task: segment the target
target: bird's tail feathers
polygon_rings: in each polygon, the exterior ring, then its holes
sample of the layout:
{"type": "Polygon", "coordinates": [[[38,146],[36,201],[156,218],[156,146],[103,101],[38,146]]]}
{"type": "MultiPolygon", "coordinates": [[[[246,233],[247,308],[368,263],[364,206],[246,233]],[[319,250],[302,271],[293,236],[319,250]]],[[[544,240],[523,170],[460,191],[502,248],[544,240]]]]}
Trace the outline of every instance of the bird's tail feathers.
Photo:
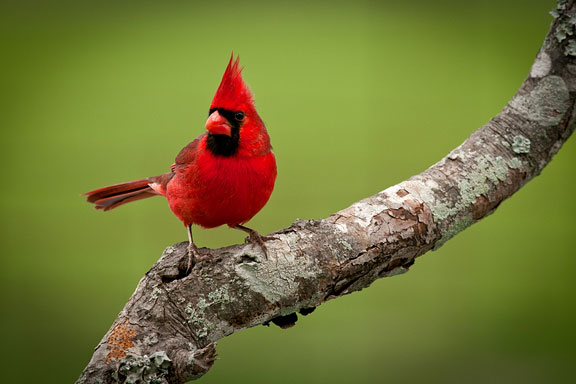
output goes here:
{"type": "Polygon", "coordinates": [[[113,209],[126,203],[150,197],[159,194],[148,185],[152,182],[150,179],[141,179],[124,183],[109,186],[97,189],[83,194],[87,196],[87,202],[95,204],[95,208],[107,211],[113,209]]]}

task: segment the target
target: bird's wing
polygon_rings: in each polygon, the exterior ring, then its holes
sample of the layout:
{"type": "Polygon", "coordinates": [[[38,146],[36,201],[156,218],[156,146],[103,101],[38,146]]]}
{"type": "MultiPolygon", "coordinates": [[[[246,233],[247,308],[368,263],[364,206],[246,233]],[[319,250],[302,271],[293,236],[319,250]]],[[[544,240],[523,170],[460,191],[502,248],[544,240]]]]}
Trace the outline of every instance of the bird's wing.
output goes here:
{"type": "Polygon", "coordinates": [[[203,134],[191,142],[180,151],[175,160],[175,163],[170,167],[172,172],[175,172],[178,168],[182,166],[186,166],[194,163],[196,155],[198,151],[200,143],[206,134],[203,134]]]}

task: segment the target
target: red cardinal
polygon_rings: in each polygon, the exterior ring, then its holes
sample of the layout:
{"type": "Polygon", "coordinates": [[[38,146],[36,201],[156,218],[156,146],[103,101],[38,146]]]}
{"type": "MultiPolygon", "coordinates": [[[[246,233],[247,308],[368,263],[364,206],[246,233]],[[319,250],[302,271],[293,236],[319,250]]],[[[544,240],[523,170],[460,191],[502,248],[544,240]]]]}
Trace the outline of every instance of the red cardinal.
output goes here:
{"type": "Polygon", "coordinates": [[[193,241],[191,227],[193,223],[206,228],[214,228],[225,224],[232,228],[243,230],[267,252],[263,242],[270,239],[243,225],[262,209],[272,193],[277,173],[276,164],[268,133],[254,106],[253,95],[242,79],[239,58],[234,59],[232,55],[219,87],[212,101],[206,125],[207,132],[199,136],[180,151],[168,173],[157,176],[105,187],[86,193],[88,202],[95,203],[95,209],[110,210],[129,202],[159,195],[165,196],[173,213],[187,226],[189,241],[189,270],[200,256],[193,241]]]}

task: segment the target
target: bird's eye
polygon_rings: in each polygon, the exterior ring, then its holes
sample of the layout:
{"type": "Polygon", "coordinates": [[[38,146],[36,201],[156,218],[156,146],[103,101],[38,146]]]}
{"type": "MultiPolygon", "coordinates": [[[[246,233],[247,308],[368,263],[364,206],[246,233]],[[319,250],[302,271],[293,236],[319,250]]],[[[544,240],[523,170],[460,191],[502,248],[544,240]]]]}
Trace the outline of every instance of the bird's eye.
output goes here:
{"type": "Polygon", "coordinates": [[[235,119],[238,121],[243,121],[245,117],[244,113],[241,111],[235,113],[235,119]]]}

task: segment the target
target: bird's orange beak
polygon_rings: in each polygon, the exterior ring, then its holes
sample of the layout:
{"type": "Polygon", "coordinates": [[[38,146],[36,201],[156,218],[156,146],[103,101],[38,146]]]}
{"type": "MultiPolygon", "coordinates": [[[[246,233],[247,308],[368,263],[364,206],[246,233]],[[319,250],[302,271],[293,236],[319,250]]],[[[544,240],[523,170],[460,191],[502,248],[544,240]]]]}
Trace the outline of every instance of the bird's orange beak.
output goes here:
{"type": "Polygon", "coordinates": [[[231,136],[231,127],[226,118],[220,115],[218,111],[214,111],[208,118],[205,126],[208,131],[212,134],[217,135],[222,135],[231,136]]]}

